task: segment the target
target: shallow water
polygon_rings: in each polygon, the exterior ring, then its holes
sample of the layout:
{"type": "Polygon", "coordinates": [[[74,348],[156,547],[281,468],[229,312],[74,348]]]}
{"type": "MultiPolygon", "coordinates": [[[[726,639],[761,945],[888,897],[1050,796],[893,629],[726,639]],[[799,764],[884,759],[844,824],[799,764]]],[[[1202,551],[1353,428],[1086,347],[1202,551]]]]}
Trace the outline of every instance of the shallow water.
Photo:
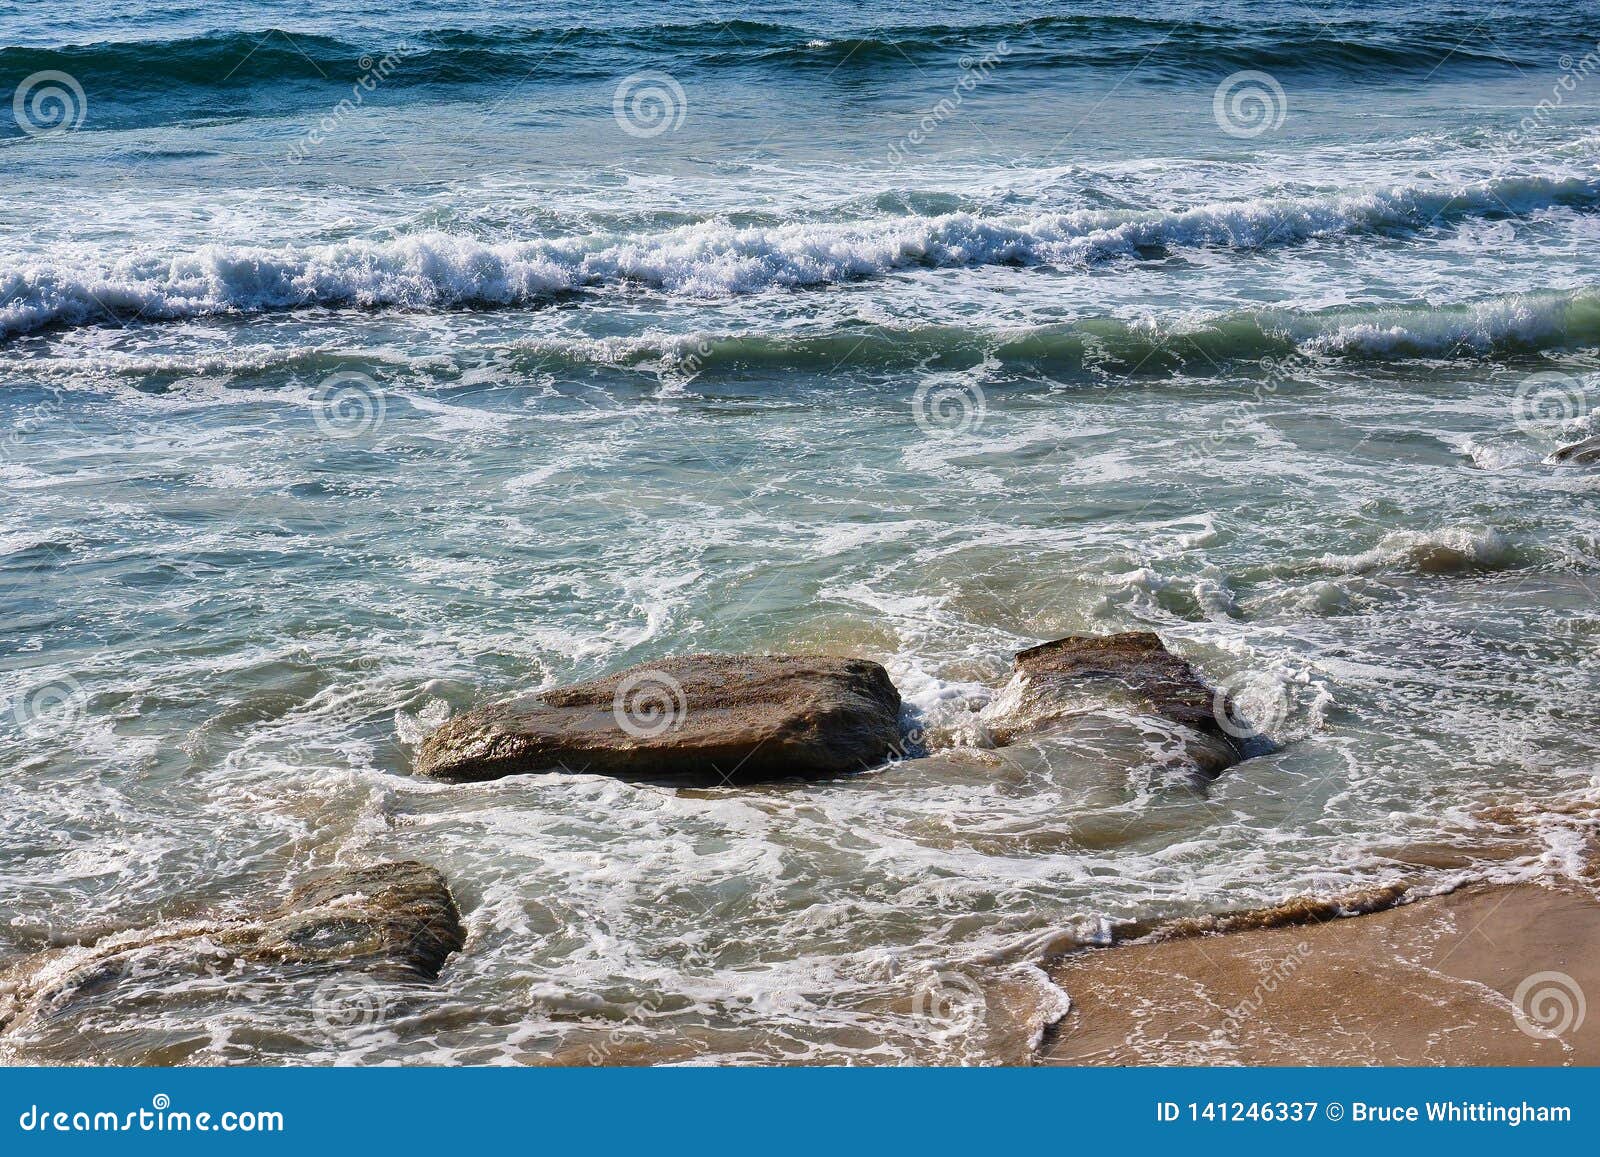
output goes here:
{"type": "Polygon", "coordinates": [[[1013,1060],[1061,1001],[1029,964],[1120,919],[1191,915],[1420,877],[1396,852],[1412,845],[1464,848],[1472,876],[1570,872],[1578,839],[1564,811],[1595,796],[1600,474],[1542,463],[1556,446],[1591,432],[1600,370],[1600,120],[1592,77],[1557,90],[1595,45],[1570,4],[1194,10],[1156,22],[1113,4],[1050,20],[1026,3],[956,8],[934,29],[921,8],[889,6],[873,27],[854,8],[686,6],[662,29],[628,6],[412,5],[379,20],[358,6],[83,5],[52,27],[0,17],[0,77],[61,69],[80,81],[87,113],[76,132],[37,136],[0,124],[0,472],[6,483],[0,534],[0,953],[6,959],[160,921],[270,901],[311,868],[404,856],[438,864],[463,903],[470,941],[437,984],[366,993],[375,1012],[327,1026],[302,983],[219,979],[174,999],[110,1002],[70,1032],[11,1034],[7,1060],[516,1062],[1013,1060]],[[443,787],[410,776],[416,741],[449,713],[512,690],[577,680],[671,653],[772,649],[859,653],[887,663],[935,754],[839,782],[691,792],[565,776],[443,787]],[[1212,678],[1244,691],[1279,748],[1199,789],[1130,728],[994,751],[965,744],[1016,649],[1052,636],[1150,627],[1212,678]],[[1232,136],[1213,113],[1218,84],[1251,67],[1282,84],[1281,125],[1232,136]],[[625,132],[612,108],[619,81],[648,68],[681,86],[658,136],[625,132]],[[397,62],[353,112],[332,111],[390,52],[397,62]],[[1562,107],[1520,128],[1554,90],[1562,107]]]}

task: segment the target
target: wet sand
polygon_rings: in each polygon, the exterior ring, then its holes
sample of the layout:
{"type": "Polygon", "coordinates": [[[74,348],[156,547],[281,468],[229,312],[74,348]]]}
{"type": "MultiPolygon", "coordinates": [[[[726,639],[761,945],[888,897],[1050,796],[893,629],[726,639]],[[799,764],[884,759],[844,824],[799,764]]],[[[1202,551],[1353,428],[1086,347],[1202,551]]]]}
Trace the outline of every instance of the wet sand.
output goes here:
{"type": "Polygon", "coordinates": [[[1054,966],[1051,978],[1071,995],[1073,1010],[1042,1043],[1043,1063],[1089,1065],[1600,1065],[1600,1012],[1586,1009],[1586,998],[1600,999],[1600,899],[1580,885],[1525,885],[1477,887],[1364,915],[1340,918],[1313,915],[1300,924],[1163,939],[1077,953],[1054,966]]]}

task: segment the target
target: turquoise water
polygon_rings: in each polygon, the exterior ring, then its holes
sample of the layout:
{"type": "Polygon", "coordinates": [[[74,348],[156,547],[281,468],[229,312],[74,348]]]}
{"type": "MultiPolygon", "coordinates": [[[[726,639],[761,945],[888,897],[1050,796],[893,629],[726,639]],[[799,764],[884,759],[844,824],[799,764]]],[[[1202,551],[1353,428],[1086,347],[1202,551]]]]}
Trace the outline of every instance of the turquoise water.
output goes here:
{"type": "Polygon", "coordinates": [[[0,88],[30,86],[0,125],[0,478],[0,865],[0,955],[6,960],[208,910],[247,910],[311,868],[400,856],[437,863],[462,899],[470,942],[437,985],[377,992],[374,1014],[326,1025],[302,985],[197,984],[180,999],[109,1001],[69,1031],[7,1037],[5,1059],[215,1063],[1007,1060],[1000,1024],[1037,1028],[1061,1009],[1033,962],[1111,921],[1207,912],[1387,882],[1570,873],[1580,812],[1594,803],[1599,475],[1541,461],[1594,425],[1600,370],[1600,34],[1573,4],[1194,6],[1152,14],[1133,4],[918,7],[676,5],[667,18],[628,5],[197,3],[0,15],[0,88]],[[841,782],[695,793],[570,776],[447,788],[410,777],[416,741],[451,712],[514,690],[581,679],[671,653],[783,649],[865,654],[888,665],[934,755],[841,782]],[[1067,633],[1148,627],[1249,700],[1280,748],[1198,791],[1126,732],[989,751],[975,722],[1019,647],[1067,633]],[[928,1007],[980,991],[990,1033],[928,1007]],[[1415,846],[1454,848],[1464,866],[1426,873],[1405,862],[1415,846]]]}

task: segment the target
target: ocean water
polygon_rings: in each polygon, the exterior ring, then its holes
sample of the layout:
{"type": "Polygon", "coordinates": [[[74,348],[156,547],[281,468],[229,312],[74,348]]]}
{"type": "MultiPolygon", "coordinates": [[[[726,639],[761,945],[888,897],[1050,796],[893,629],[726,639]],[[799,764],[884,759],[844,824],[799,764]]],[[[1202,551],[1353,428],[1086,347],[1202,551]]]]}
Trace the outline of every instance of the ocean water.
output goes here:
{"type": "Polygon", "coordinates": [[[1600,473],[1543,462],[1600,422],[1600,26],[1570,2],[1335,4],[845,4],[401,3],[85,0],[0,10],[0,267],[0,966],[123,930],[274,902],[306,871],[385,858],[423,858],[452,880],[470,937],[437,983],[337,991],[227,977],[103,1001],[67,1028],[0,1037],[9,1063],[605,1063],[1014,1061],[1065,1006],[1037,964],[1121,920],[1162,920],[1390,884],[1569,875],[1596,795],[1600,473]],[[450,714],[490,698],[689,651],[818,650],[872,656],[890,667],[931,754],[841,781],[693,792],[572,775],[445,787],[411,776],[417,740],[450,714]],[[974,723],[1019,648],[1060,634],[1149,628],[1243,698],[1278,747],[1201,788],[1165,766],[1158,741],[1124,729],[991,751],[974,723]]]}

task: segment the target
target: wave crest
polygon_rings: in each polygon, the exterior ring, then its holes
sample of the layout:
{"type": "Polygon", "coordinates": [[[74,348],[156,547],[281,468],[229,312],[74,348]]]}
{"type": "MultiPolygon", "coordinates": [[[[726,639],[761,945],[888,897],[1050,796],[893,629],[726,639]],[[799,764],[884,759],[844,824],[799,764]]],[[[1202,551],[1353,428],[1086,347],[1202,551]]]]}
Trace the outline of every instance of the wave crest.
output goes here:
{"type": "MultiPolygon", "coordinates": [[[[1454,187],[1400,186],[1353,195],[1261,199],[1166,212],[1085,210],[1001,219],[967,213],[741,227],[714,219],[657,233],[495,241],[435,230],[388,240],[355,240],[313,247],[275,248],[210,245],[172,256],[37,260],[0,269],[0,337],[52,326],[198,317],[321,306],[435,309],[536,304],[563,294],[638,288],[691,297],[717,297],[842,283],[914,269],[1009,265],[1071,268],[1160,257],[1177,248],[1249,250],[1300,244],[1316,239],[1406,234],[1470,217],[1528,213],[1557,206],[1586,210],[1600,206],[1600,178],[1511,176],[1454,187]]],[[[1377,346],[1402,340],[1377,329],[1340,340],[1377,346]]]]}
{"type": "MultiPolygon", "coordinates": [[[[1191,80],[1233,67],[1262,67],[1285,73],[1341,76],[1492,69],[1546,64],[1549,53],[1569,50],[1583,32],[1577,13],[1557,9],[1542,19],[1468,30],[1425,14],[1409,20],[1391,14],[1383,20],[1255,20],[1245,25],[1209,20],[1098,13],[956,23],[879,24],[832,32],[774,22],[701,20],[620,26],[503,25],[491,31],[446,26],[409,31],[404,46],[412,60],[399,84],[480,83],[527,75],[531,64],[559,64],[562,75],[611,75],[619,63],[649,59],[685,67],[902,70],[936,57],[987,48],[1002,38],[1016,45],[1021,60],[1038,67],[1121,70],[1138,63],[1147,77],[1191,80]]],[[[267,27],[233,32],[214,31],[162,40],[103,41],[90,44],[0,49],[0,69],[21,74],[51,67],[140,91],[179,88],[247,90],[257,82],[318,81],[344,76],[360,58],[401,48],[392,36],[358,41],[339,35],[267,27]]]]}

